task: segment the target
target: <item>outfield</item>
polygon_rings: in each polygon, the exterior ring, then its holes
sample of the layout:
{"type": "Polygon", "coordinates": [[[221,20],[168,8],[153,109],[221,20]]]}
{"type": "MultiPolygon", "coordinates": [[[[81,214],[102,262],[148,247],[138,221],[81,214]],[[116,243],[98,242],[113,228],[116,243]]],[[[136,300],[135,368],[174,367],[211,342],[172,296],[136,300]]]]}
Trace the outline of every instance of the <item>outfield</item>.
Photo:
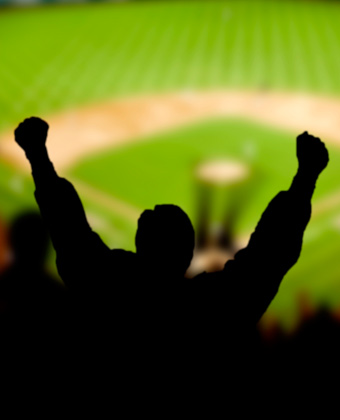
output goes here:
{"type": "MultiPolygon", "coordinates": [[[[84,106],[94,106],[108,100],[117,101],[125,98],[174,92],[248,90],[268,92],[287,91],[293,94],[329,97],[336,102],[340,93],[340,60],[338,52],[340,5],[334,2],[271,2],[267,1],[156,2],[59,6],[24,9],[0,9],[0,39],[6,40],[0,51],[0,107],[1,111],[0,132],[5,133],[27,116],[38,115],[48,120],[58,114],[84,106]]],[[[176,203],[183,207],[194,221],[196,217],[193,168],[196,163],[211,157],[230,157],[246,162],[253,171],[253,178],[243,193],[242,206],[236,228],[237,235],[243,239],[250,234],[269,200],[281,189],[287,188],[297,166],[294,151],[294,138],[298,133],[288,126],[287,130],[234,117],[204,117],[202,121],[145,136],[142,141],[111,147],[78,161],[63,169],[62,174],[72,180],[79,189],[93,226],[111,246],[132,249],[137,215],[142,209],[164,202],[176,203]]],[[[329,144],[331,162],[319,183],[314,202],[315,214],[306,232],[304,249],[299,263],[289,273],[269,311],[289,325],[297,312],[297,295],[306,289],[312,301],[338,307],[340,302],[340,269],[337,256],[340,251],[339,231],[340,191],[338,172],[340,161],[340,150],[336,143],[340,136],[335,132],[329,144]]],[[[0,168],[1,214],[7,219],[22,207],[34,204],[32,197],[33,187],[29,176],[2,156],[0,168]]]]}

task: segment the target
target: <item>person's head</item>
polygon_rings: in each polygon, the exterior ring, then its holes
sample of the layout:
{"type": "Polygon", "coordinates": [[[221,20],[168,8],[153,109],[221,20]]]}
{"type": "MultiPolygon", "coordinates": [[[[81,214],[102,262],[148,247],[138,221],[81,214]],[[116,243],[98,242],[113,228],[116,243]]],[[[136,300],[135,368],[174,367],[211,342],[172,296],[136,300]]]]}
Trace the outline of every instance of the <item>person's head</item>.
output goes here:
{"type": "Polygon", "coordinates": [[[152,210],[145,210],[141,215],[138,221],[138,227],[135,239],[137,254],[147,266],[151,270],[161,271],[172,275],[184,275],[192,259],[195,242],[195,236],[193,227],[189,218],[185,212],[179,207],[174,205],[158,205],[152,210]]]}
{"type": "Polygon", "coordinates": [[[10,237],[10,243],[14,256],[16,262],[26,266],[37,267],[41,266],[44,263],[47,253],[49,238],[47,230],[39,213],[33,210],[19,214],[12,222],[9,233],[10,237]]]}

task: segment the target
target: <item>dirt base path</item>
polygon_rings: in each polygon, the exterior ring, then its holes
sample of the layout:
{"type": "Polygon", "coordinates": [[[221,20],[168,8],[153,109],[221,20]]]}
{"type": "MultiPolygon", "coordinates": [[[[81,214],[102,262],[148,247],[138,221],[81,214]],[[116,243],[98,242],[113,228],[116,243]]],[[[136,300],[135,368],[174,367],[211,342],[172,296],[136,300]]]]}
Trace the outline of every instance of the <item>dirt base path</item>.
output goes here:
{"type": "MultiPolygon", "coordinates": [[[[83,158],[103,150],[131,142],[140,141],[152,134],[213,117],[223,116],[244,118],[290,131],[296,135],[305,130],[323,139],[340,145],[340,99],[320,97],[302,94],[259,91],[219,91],[217,92],[187,92],[122,99],[83,107],[44,117],[50,124],[48,146],[50,154],[58,170],[66,168],[83,158]]],[[[23,153],[13,141],[13,131],[0,136],[0,156],[28,171],[28,166],[23,153]]]]}

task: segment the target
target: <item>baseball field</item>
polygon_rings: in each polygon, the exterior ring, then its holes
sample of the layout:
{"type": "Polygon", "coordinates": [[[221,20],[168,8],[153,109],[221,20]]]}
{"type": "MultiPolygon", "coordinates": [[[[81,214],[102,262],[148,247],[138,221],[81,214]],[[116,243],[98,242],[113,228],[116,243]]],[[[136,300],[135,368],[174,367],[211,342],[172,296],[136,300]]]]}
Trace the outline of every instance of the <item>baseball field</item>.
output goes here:
{"type": "Polygon", "coordinates": [[[340,106],[340,1],[235,1],[165,1],[74,4],[0,8],[0,192],[1,196],[0,215],[7,222],[23,208],[35,206],[32,181],[22,151],[14,144],[12,132],[18,123],[29,116],[39,116],[50,123],[49,151],[59,175],[68,178],[76,187],[83,201],[91,225],[110,246],[134,250],[134,237],[138,217],[142,210],[163,203],[179,204],[197,225],[198,210],[196,168],[208,161],[236,161],[248,169],[250,175],[237,189],[216,184],[211,193],[211,224],[221,220],[230,200],[237,200],[237,216],[233,222],[236,241],[241,247],[245,244],[266,206],[278,191],[288,188],[296,170],[295,137],[306,130],[322,139],[328,147],[331,162],[318,181],[313,201],[312,219],[306,230],[300,261],[286,276],[266,315],[267,319],[276,318],[288,329],[299,317],[299,299],[306,294],[312,305],[325,305],[333,310],[340,308],[340,106]]]}

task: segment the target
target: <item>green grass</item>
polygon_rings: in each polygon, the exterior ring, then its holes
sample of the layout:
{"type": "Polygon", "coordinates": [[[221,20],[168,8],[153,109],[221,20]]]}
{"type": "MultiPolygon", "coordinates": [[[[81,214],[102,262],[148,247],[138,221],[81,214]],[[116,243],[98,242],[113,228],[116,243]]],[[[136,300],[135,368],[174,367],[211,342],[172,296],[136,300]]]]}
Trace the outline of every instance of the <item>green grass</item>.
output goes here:
{"type": "MultiPolygon", "coordinates": [[[[156,135],[149,139],[92,156],[73,167],[70,175],[81,179],[105,192],[130,203],[139,208],[153,207],[156,203],[175,202],[192,215],[196,204],[192,198],[195,185],[193,173],[196,166],[201,162],[221,157],[246,162],[251,169],[257,184],[251,186],[257,189],[252,198],[256,203],[267,202],[278,189],[288,189],[297,167],[297,161],[295,155],[295,136],[253,123],[237,120],[221,120],[208,121],[181,129],[156,135]]],[[[317,197],[331,193],[338,187],[338,181],[335,175],[340,162],[338,149],[331,147],[332,159],[323,178],[318,184],[317,197]]],[[[246,210],[250,213],[245,219],[248,223],[254,210],[246,210]]]]}
{"type": "Polygon", "coordinates": [[[301,90],[325,94],[338,95],[340,91],[338,42],[340,38],[340,4],[336,2],[272,1],[241,1],[228,1],[144,2],[140,3],[65,5],[19,9],[0,9],[0,38],[2,42],[0,53],[0,94],[1,128],[11,127],[21,119],[32,114],[47,115],[53,111],[108,98],[151,92],[229,87],[301,90]]]}
{"type": "Polygon", "coordinates": [[[32,181],[23,175],[18,173],[18,171],[9,165],[3,164],[0,167],[0,192],[1,200],[0,217],[10,221],[14,214],[20,211],[24,208],[37,208],[33,195],[34,187],[32,181]]]}

